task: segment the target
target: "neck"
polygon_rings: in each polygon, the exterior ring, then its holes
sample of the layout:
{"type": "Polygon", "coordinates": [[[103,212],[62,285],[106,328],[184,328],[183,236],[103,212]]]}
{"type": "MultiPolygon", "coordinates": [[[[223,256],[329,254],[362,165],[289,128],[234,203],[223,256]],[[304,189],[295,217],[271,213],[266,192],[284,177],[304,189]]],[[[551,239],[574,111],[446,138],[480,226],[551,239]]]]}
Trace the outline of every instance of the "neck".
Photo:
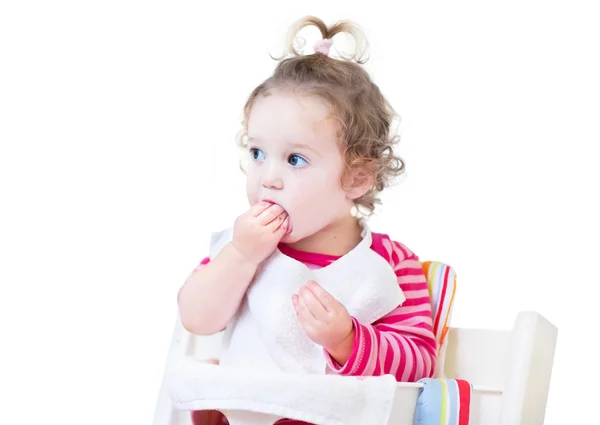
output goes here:
{"type": "Polygon", "coordinates": [[[331,224],[316,233],[297,242],[288,244],[293,249],[306,252],[318,253],[326,255],[341,256],[346,254],[358,245],[358,243],[362,240],[361,236],[362,228],[357,219],[349,215],[342,219],[331,224]]]}

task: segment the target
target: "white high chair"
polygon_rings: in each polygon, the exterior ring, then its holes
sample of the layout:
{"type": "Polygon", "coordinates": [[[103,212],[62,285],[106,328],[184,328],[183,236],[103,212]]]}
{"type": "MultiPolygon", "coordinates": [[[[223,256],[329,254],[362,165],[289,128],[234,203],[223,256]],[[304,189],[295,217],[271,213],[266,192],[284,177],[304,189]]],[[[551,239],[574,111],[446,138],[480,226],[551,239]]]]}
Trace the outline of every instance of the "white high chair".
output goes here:
{"type": "MultiPolygon", "coordinates": [[[[456,287],[456,276],[452,268],[440,262],[424,262],[423,267],[429,286],[434,318],[434,329],[438,346],[438,365],[435,378],[454,378],[467,380],[473,387],[470,425],[543,425],[558,329],[537,312],[520,312],[517,316],[513,328],[509,330],[453,328],[448,326],[456,287]]],[[[184,329],[177,317],[163,381],[155,411],[154,425],[192,425],[191,412],[174,409],[169,394],[167,375],[170,369],[186,356],[192,356],[199,360],[218,359],[222,334],[206,337],[193,335],[184,329]]],[[[416,405],[422,383],[398,383],[389,424],[413,425],[416,405]]],[[[260,423],[260,413],[248,412],[248,416],[258,418],[256,423],[260,423]]]]}

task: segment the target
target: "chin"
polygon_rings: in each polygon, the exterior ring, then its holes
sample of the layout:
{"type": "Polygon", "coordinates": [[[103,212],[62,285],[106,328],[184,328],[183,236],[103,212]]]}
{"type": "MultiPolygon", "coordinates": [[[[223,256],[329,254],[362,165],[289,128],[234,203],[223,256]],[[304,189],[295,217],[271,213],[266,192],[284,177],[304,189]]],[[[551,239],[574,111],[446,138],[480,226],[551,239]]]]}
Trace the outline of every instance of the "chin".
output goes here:
{"type": "Polygon", "coordinates": [[[299,239],[294,235],[294,231],[292,229],[292,233],[284,235],[279,242],[289,244],[297,242],[299,239]]]}

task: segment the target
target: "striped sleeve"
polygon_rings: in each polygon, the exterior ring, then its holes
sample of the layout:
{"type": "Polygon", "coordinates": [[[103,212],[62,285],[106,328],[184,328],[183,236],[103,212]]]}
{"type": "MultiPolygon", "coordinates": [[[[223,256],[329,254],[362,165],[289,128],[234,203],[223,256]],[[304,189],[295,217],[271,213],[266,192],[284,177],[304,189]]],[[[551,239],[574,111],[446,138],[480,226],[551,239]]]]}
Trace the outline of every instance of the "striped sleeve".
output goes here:
{"type": "Polygon", "coordinates": [[[391,240],[385,235],[378,235],[379,247],[372,247],[388,261],[394,269],[398,282],[406,297],[405,302],[388,314],[372,324],[360,323],[353,317],[355,337],[352,353],[345,365],[339,365],[331,356],[326,355],[330,373],[355,376],[376,376],[386,374],[393,374],[398,382],[415,382],[421,378],[432,377],[435,371],[436,351],[436,343],[433,331],[431,304],[425,276],[419,258],[402,244],[391,240]]]}

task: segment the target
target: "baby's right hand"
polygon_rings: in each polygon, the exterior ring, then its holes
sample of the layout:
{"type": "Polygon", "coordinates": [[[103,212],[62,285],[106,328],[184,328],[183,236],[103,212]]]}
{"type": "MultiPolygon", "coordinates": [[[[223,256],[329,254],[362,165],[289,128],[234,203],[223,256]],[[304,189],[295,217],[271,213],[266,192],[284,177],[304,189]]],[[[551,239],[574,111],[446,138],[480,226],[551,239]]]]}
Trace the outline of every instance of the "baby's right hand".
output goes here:
{"type": "Polygon", "coordinates": [[[248,211],[237,218],[234,225],[233,239],[231,243],[234,248],[245,258],[257,266],[273,252],[281,239],[287,232],[289,224],[288,213],[279,205],[266,202],[260,202],[249,209],[248,211]]]}

